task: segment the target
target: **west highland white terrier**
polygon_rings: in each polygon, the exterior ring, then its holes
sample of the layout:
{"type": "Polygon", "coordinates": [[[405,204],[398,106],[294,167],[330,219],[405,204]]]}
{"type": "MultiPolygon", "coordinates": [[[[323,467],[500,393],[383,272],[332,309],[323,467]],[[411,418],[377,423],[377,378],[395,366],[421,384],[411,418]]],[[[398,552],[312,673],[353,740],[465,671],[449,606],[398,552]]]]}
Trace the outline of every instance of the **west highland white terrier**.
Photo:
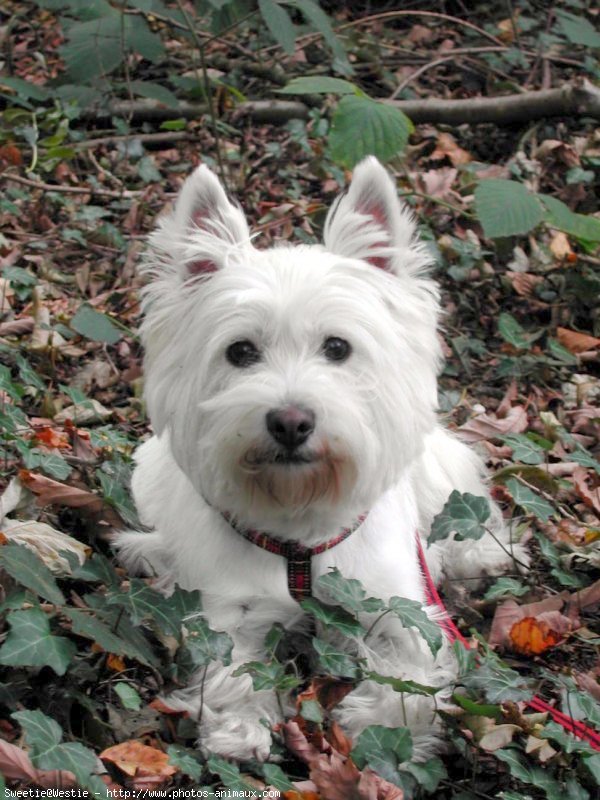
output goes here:
{"type": "MultiPolygon", "coordinates": [[[[202,593],[203,610],[212,629],[228,632],[235,642],[231,667],[215,663],[190,687],[166,698],[169,704],[198,715],[201,747],[226,757],[267,759],[272,735],[262,721],[280,722],[282,710],[273,691],[254,691],[250,675],[232,675],[245,662],[265,659],[264,638],[275,622],[292,629],[305,616],[298,600],[319,591],[314,581],[335,566],[345,578],[359,579],[369,595],[387,600],[394,595],[425,603],[424,579],[418,561],[417,534],[426,539],[432,521],[454,489],[488,497],[479,457],[438,424],[436,377],[442,360],[437,331],[439,313],[438,288],[428,275],[429,253],[417,240],[414,218],[399,202],[392,179],[374,157],[357,165],[349,190],[338,199],[327,216],[323,245],[279,245],[263,251],[254,247],[243,212],[229,201],[215,174],[202,165],[183,184],[174,210],[152,235],[144,273],[151,279],[144,291],[145,396],[155,435],[138,449],[132,488],[141,519],[152,532],[124,532],[117,536],[121,557],[130,568],[202,593]]],[[[389,687],[365,679],[333,711],[346,732],[354,737],[370,724],[410,727],[417,759],[430,756],[440,742],[431,697],[397,694],[389,687]]],[[[434,657],[422,637],[388,613],[367,640],[350,643],[371,670],[433,686],[449,686],[456,668],[447,646],[434,657]]],[[[504,570],[511,560],[497,542],[509,542],[499,509],[492,505],[491,535],[476,541],[435,543],[426,551],[433,575],[461,579],[504,570]]]]}

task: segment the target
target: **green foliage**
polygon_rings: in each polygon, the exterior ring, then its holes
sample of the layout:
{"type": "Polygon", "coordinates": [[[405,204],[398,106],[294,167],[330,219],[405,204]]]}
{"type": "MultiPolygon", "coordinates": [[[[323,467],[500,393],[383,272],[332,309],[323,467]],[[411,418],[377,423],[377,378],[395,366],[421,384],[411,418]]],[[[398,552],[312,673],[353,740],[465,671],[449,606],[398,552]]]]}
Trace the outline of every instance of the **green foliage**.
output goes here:
{"type": "Polygon", "coordinates": [[[58,586],[54,577],[51,572],[36,554],[25,546],[9,543],[0,548],[0,566],[19,583],[50,602],[59,605],[65,602],[64,596],[58,586]]]}
{"type": "Polygon", "coordinates": [[[461,493],[454,489],[442,510],[435,518],[432,524],[431,533],[428,539],[428,546],[434,542],[447,539],[453,532],[455,540],[472,539],[478,540],[486,533],[484,524],[490,516],[490,507],[486,498],[475,496],[469,493],[461,493]]]}
{"type": "Polygon", "coordinates": [[[78,333],[94,341],[106,342],[108,344],[114,344],[121,338],[122,334],[109,317],[106,315],[97,311],[87,304],[82,304],[71,321],[71,327],[78,333]]]}
{"type": "Polygon", "coordinates": [[[35,667],[48,666],[52,668],[57,675],[64,675],[77,649],[73,642],[65,638],[52,635],[48,618],[44,612],[37,608],[32,608],[22,611],[14,611],[8,615],[7,622],[12,626],[4,643],[0,649],[0,663],[9,666],[28,666],[35,667]]]}
{"type": "Polygon", "coordinates": [[[357,766],[361,768],[368,766],[388,781],[402,788],[405,786],[400,767],[402,763],[410,760],[412,753],[412,740],[410,732],[407,728],[391,728],[378,725],[371,725],[364,729],[357,739],[351,752],[352,759],[357,766]]]}
{"type": "Polygon", "coordinates": [[[552,505],[515,478],[509,478],[505,484],[515,503],[519,506],[526,512],[535,516],[545,522],[556,512],[552,505]]]}
{"type": "Polygon", "coordinates": [[[516,181],[497,179],[481,180],[475,191],[475,206],[478,217],[483,227],[485,235],[490,238],[509,236],[526,233],[542,221],[544,212],[541,203],[536,197],[529,193],[525,186],[516,181]]]}

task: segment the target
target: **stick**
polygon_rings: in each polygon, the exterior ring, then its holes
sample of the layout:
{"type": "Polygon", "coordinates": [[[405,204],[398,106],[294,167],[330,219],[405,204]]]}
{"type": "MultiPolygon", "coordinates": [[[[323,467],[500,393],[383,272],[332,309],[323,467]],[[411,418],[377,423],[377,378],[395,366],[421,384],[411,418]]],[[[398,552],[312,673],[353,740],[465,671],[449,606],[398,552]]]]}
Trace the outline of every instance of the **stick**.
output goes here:
{"type": "Polygon", "coordinates": [[[140,191],[125,190],[119,191],[103,190],[99,190],[92,187],[75,187],[56,184],[49,184],[15,175],[7,172],[2,172],[0,177],[8,181],[49,192],[53,192],[79,194],[85,194],[119,199],[124,198],[130,198],[138,196],[143,193],[140,191]]]}

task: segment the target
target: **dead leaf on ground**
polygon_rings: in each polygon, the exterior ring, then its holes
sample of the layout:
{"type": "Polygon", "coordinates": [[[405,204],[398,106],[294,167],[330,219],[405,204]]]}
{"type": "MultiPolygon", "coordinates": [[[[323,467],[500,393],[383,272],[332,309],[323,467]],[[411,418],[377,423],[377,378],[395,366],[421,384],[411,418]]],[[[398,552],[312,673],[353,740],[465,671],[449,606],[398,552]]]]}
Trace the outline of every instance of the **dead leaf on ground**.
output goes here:
{"type": "Polygon", "coordinates": [[[437,139],[435,150],[431,153],[430,158],[433,160],[441,160],[447,157],[453,165],[456,166],[468,163],[472,160],[471,154],[459,146],[454,137],[448,133],[440,133],[437,139]]]}
{"type": "Polygon", "coordinates": [[[461,440],[472,443],[490,438],[491,439],[511,433],[521,433],[528,429],[528,422],[527,413],[524,406],[512,406],[504,418],[499,418],[492,413],[479,414],[458,428],[457,432],[461,440]]]}
{"type": "Polygon", "coordinates": [[[543,277],[526,272],[516,272],[508,271],[506,275],[513,287],[516,293],[524,297],[529,297],[533,295],[536,286],[543,281],[543,277]]]}
{"type": "Polygon", "coordinates": [[[600,344],[600,338],[598,338],[562,327],[557,327],[557,337],[560,344],[572,353],[576,354],[597,348],[600,344]]]}
{"type": "Polygon", "coordinates": [[[558,751],[551,746],[548,739],[543,739],[530,735],[527,740],[525,748],[525,752],[529,755],[533,754],[542,764],[554,757],[558,751]]]}
{"type": "Polygon", "coordinates": [[[43,506],[55,504],[78,508],[85,508],[90,511],[97,512],[101,511],[103,507],[103,502],[101,498],[89,491],[65,484],[37,473],[22,468],[19,472],[19,479],[37,498],[38,505],[43,506]]]}
{"type": "Polygon", "coordinates": [[[587,506],[600,516],[600,481],[599,476],[583,467],[579,466],[573,470],[572,477],[577,494],[585,504],[587,506]]]}
{"type": "MultiPolygon", "coordinates": [[[[560,638],[566,633],[578,627],[580,623],[576,610],[569,606],[567,615],[561,613],[571,597],[567,591],[540,601],[519,606],[514,600],[508,600],[497,607],[493,620],[488,641],[491,646],[498,646],[517,649],[520,652],[526,652],[527,638],[527,625],[522,629],[516,629],[517,644],[516,648],[512,635],[514,626],[526,619],[532,619],[536,622],[545,624],[547,628],[560,638]],[[523,644],[520,648],[521,640],[519,636],[523,636],[523,644]]],[[[547,629],[543,628],[538,631],[531,630],[531,635],[536,636],[547,629]]]]}
{"type": "Polygon", "coordinates": [[[556,232],[553,236],[550,242],[549,249],[557,260],[561,261],[565,259],[571,260],[570,259],[574,254],[566,234],[562,232],[556,232]]]}
{"type": "MultiPolygon", "coordinates": [[[[512,625],[509,636],[511,644],[513,650],[526,655],[537,655],[554,646],[560,642],[562,638],[561,634],[552,628],[546,621],[533,617],[526,617],[512,625]]],[[[569,621],[564,617],[558,615],[553,618],[559,621],[564,620],[569,621]]]]}
{"type": "Polygon", "coordinates": [[[144,744],[137,740],[129,740],[105,749],[100,755],[101,759],[115,765],[128,776],[138,778],[158,778],[162,782],[176,773],[179,769],[169,764],[169,756],[162,751],[144,744]]]}
{"type": "Polygon", "coordinates": [[[9,780],[26,781],[44,788],[61,788],[65,789],[74,788],[78,785],[72,772],[64,770],[55,770],[45,771],[36,769],[31,762],[29,755],[23,750],[17,746],[0,739],[0,775],[9,780]]]}

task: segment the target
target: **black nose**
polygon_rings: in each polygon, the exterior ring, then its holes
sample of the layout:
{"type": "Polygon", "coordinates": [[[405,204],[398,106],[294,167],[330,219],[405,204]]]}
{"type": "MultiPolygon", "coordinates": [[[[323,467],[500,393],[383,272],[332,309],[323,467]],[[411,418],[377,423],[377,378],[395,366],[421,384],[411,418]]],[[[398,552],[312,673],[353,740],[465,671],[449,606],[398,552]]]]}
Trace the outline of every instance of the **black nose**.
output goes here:
{"type": "Polygon", "coordinates": [[[313,411],[293,406],[288,406],[283,408],[271,410],[266,414],[266,423],[268,431],[275,440],[286,448],[292,450],[298,447],[306,441],[314,430],[315,424],[315,415],[313,411]]]}

